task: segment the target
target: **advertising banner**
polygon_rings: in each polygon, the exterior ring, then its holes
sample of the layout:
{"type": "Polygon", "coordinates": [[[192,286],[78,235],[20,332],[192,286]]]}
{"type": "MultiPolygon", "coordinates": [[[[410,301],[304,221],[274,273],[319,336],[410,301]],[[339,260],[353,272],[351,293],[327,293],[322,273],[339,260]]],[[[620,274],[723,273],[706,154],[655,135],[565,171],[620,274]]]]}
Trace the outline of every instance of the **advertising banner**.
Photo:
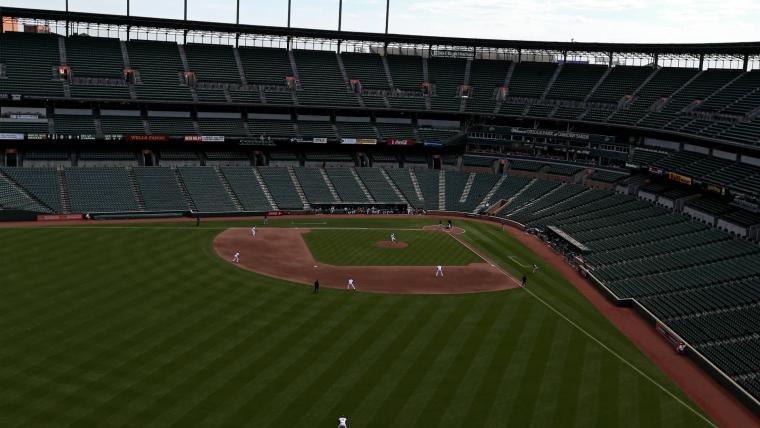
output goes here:
{"type": "Polygon", "coordinates": [[[692,178],[687,176],[682,175],[674,172],[668,172],[668,177],[672,180],[683,184],[692,185],[692,178]]]}
{"type": "Polygon", "coordinates": [[[357,144],[357,139],[353,138],[342,138],[340,142],[342,144],[357,144]]]}
{"type": "Polygon", "coordinates": [[[169,140],[168,136],[164,135],[127,135],[125,140],[132,142],[164,142],[169,140]]]}
{"type": "Polygon", "coordinates": [[[415,143],[412,139],[390,139],[385,142],[389,145],[401,146],[412,145],[415,143]]]}
{"type": "Polygon", "coordinates": [[[0,133],[0,140],[23,140],[24,138],[24,134],[22,133],[0,133]]]}

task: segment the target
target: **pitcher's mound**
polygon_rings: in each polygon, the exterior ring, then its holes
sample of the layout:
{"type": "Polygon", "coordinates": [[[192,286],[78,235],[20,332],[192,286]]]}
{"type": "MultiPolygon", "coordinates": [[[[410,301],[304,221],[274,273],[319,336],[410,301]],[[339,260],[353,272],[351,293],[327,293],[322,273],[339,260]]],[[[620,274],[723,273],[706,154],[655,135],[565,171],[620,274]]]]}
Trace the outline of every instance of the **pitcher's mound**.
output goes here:
{"type": "Polygon", "coordinates": [[[406,242],[398,241],[394,242],[388,241],[379,241],[374,244],[375,247],[384,248],[392,248],[399,249],[408,247],[408,244],[406,242]]]}

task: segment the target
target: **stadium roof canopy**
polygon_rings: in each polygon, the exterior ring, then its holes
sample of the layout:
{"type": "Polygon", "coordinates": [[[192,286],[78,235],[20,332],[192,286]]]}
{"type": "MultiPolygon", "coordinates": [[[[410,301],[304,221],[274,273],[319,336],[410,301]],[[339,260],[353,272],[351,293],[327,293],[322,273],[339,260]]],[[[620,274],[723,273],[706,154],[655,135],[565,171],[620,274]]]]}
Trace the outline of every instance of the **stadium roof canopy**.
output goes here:
{"type": "Polygon", "coordinates": [[[341,41],[349,40],[379,43],[384,45],[395,44],[423,46],[449,46],[479,48],[510,49],[521,51],[585,52],[606,54],[619,53],[690,55],[724,55],[747,58],[751,56],[760,55],[760,42],[713,43],[687,44],[641,44],[507,40],[409,35],[327,30],[224,23],[91,13],[6,7],[0,6],[0,16],[41,21],[89,23],[131,28],[132,27],[168,29],[181,32],[211,32],[241,35],[264,35],[291,38],[308,38],[341,41]]]}

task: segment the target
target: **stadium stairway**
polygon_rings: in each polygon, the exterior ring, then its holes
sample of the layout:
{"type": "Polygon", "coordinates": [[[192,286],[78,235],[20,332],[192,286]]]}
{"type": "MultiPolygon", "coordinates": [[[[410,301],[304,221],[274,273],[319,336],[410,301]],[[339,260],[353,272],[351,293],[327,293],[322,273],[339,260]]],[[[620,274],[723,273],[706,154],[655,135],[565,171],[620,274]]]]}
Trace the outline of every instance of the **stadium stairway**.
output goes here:
{"type": "Polygon", "coordinates": [[[0,208],[16,208],[36,212],[49,213],[54,211],[19,185],[0,170],[0,208]]]}
{"type": "Polygon", "coordinates": [[[244,211],[244,208],[239,197],[230,184],[226,176],[218,165],[214,169],[215,173],[233,203],[238,211],[244,211]]]}
{"type": "Polygon", "coordinates": [[[425,200],[424,193],[420,184],[419,179],[413,170],[409,168],[408,172],[410,176],[414,191],[418,200],[424,204],[425,200]]]}
{"type": "Polygon", "coordinates": [[[139,186],[137,180],[134,169],[130,167],[131,168],[127,168],[127,172],[129,180],[130,187],[134,197],[137,202],[139,210],[143,211],[146,210],[146,203],[139,186]]]}
{"type": "Polygon", "coordinates": [[[338,192],[337,192],[335,187],[329,176],[324,168],[319,168],[319,172],[327,188],[335,201],[341,201],[341,199],[338,192]]]}
{"type": "Polygon", "coordinates": [[[402,191],[395,184],[388,173],[385,168],[379,168],[379,170],[388,184],[393,190],[396,195],[399,199],[399,200],[408,205],[411,205],[407,199],[402,191]]]}
{"type": "Polygon", "coordinates": [[[310,209],[311,207],[309,202],[306,196],[302,186],[297,177],[292,166],[288,166],[288,171],[290,178],[303,205],[304,209],[310,209]]]}
{"type": "Polygon", "coordinates": [[[446,175],[444,170],[440,170],[439,174],[438,187],[438,208],[441,212],[446,210],[446,175]]]}
{"type": "Polygon", "coordinates": [[[178,187],[179,188],[187,206],[189,207],[191,211],[198,211],[198,208],[191,197],[189,192],[182,177],[182,176],[177,168],[172,168],[173,173],[178,187]]]}
{"type": "Polygon", "coordinates": [[[350,170],[351,174],[359,187],[361,189],[368,201],[373,202],[378,202],[373,196],[359,176],[355,168],[351,166],[350,170]]]}
{"type": "Polygon", "coordinates": [[[480,202],[479,202],[474,211],[475,213],[479,213],[485,209],[489,207],[489,204],[499,188],[500,188],[508,177],[506,174],[500,176],[493,186],[480,202]]]}
{"type": "Polygon", "coordinates": [[[57,171],[58,177],[58,181],[60,192],[60,198],[62,206],[63,213],[71,213],[71,203],[69,195],[69,191],[67,179],[62,168],[57,171]]]}
{"type": "Polygon", "coordinates": [[[262,190],[267,201],[272,208],[272,210],[276,211],[280,209],[275,200],[269,188],[266,184],[261,175],[258,168],[252,168],[252,172],[257,182],[262,190]]]}
{"type": "Polygon", "coordinates": [[[473,183],[475,179],[476,175],[475,173],[470,173],[468,176],[467,180],[464,187],[461,195],[459,199],[459,204],[463,203],[468,199],[470,191],[471,191],[473,183]]]}

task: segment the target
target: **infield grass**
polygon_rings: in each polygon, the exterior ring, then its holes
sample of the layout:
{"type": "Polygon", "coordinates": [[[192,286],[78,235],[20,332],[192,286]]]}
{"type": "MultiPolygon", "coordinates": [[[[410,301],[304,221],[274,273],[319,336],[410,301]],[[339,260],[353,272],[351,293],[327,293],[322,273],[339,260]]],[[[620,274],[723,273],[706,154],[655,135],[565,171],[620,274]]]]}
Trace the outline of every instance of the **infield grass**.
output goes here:
{"type": "Polygon", "coordinates": [[[484,262],[481,258],[446,233],[437,231],[390,230],[361,230],[349,229],[339,230],[317,229],[304,234],[303,238],[316,260],[333,265],[356,266],[434,266],[439,265],[452,266],[467,265],[471,263],[484,262]],[[382,241],[390,242],[390,233],[395,233],[398,241],[408,244],[407,248],[380,248],[374,244],[382,241]]]}
{"type": "MultiPolygon", "coordinates": [[[[249,225],[245,222],[204,222],[201,227],[146,225],[94,228],[0,229],[0,427],[118,426],[129,427],[336,427],[339,415],[346,414],[350,427],[547,427],[592,426],[693,427],[708,426],[697,407],[565,280],[509,235],[490,225],[469,223],[464,237],[514,273],[520,269],[508,256],[516,256],[525,264],[537,263],[542,268],[531,280],[531,290],[658,383],[651,382],[523,290],[461,295],[393,295],[350,293],[325,288],[316,296],[309,288],[261,276],[233,266],[215,255],[211,240],[224,227],[249,225]]],[[[413,221],[349,221],[351,227],[412,227],[413,221]]],[[[287,226],[285,219],[272,223],[287,226]]]]}

